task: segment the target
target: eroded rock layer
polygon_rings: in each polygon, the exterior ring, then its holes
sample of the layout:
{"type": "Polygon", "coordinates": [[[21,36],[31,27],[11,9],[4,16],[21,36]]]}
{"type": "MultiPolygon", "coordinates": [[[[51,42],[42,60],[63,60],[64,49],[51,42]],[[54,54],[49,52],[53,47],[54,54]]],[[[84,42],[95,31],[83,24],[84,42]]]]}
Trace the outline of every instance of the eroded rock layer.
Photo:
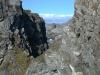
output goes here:
{"type": "Polygon", "coordinates": [[[48,47],[46,35],[46,31],[45,24],[44,20],[36,13],[32,13],[28,10],[24,10],[22,7],[22,1],[18,0],[0,0],[0,75],[23,75],[28,66],[30,61],[31,61],[29,57],[27,56],[33,56],[34,58],[38,56],[44,52],[48,47]]]}

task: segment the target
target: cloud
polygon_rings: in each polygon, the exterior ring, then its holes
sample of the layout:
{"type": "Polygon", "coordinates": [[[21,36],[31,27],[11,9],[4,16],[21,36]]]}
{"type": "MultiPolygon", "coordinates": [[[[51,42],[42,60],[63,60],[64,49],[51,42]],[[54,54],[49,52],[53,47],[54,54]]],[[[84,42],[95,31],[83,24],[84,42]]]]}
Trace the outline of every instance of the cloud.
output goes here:
{"type": "Polygon", "coordinates": [[[73,15],[69,14],[40,14],[41,17],[43,17],[46,23],[64,23],[71,19],[73,15]]]}
{"type": "Polygon", "coordinates": [[[51,14],[45,13],[47,14],[40,14],[41,17],[46,18],[61,18],[72,17],[74,15],[70,14],[51,14]]]}

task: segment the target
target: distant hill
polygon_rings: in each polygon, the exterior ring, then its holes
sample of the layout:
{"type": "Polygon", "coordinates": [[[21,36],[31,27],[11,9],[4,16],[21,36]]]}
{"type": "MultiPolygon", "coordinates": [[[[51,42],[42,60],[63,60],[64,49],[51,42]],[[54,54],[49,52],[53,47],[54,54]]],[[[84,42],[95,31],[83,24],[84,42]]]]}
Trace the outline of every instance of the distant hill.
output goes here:
{"type": "Polygon", "coordinates": [[[73,17],[71,16],[63,15],[65,16],[57,15],[49,15],[51,16],[47,15],[45,16],[43,15],[39,15],[42,16],[47,24],[56,23],[56,24],[60,24],[64,23],[68,21],[73,17]]]}

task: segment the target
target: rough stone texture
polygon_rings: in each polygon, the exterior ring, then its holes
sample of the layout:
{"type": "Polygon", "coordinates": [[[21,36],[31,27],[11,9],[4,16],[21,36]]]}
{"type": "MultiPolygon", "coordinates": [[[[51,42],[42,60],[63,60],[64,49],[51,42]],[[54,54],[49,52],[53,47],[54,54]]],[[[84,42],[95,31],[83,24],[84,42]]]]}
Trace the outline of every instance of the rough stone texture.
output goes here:
{"type": "Polygon", "coordinates": [[[72,25],[70,25],[69,30],[70,28],[71,32],[73,32],[75,36],[75,39],[70,39],[73,40],[73,44],[75,44],[76,48],[76,51],[75,48],[74,47],[72,44],[71,48],[74,48],[74,49],[70,50],[73,51],[75,51],[79,53],[80,53],[78,57],[77,56],[78,61],[75,63],[77,64],[73,63],[72,63],[75,68],[76,72],[79,71],[83,72],[84,75],[98,75],[100,74],[100,70],[98,66],[100,65],[100,56],[99,58],[100,50],[99,52],[100,48],[100,25],[99,21],[98,22],[97,18],[99,19],[99,15],[100,17],[99,13],[100,13],[98,10],[100,9],[99,7],[100,3],[99,0],[77,0],[75,4],[75,10],[76,8],[72,23],[72,25]]]}
{"type": "Polygon", "coordinates": [[[78,71],[79,72],[83,74],[84,75],[99,75],[100,73],[100,67],[99,69],[100,61],[100,56],[99,58],[100,50],[99,52],[100,48],[100,30],[99,15],[100,17],[99,13],[100,13],[98,10],[100,9],[99,7],[100,3],[99,0],[76,0],[75,7],[75,13],[73,17],[72,22],[68,25],[70,26],[65,26],[64,29],[64,33],[65,31],[62,41],[62,47],[61,49],[65,51],[66,51],[66,55],[68,53],[70,57],[68,57],[72,60],[70,62],[71,66],[75,69],[76,74],[73,75],[76,75],[78,71]]]}
{"type": "Polygon", "coordinates": [[[28,10],[24,10],[22,7],[22,2],[19,0],[0,0],[0,75],[24,75],[25,73],[25,71],[29,65],[29,64],[31,61],[29,56],[33,56],[35,58],[44,52],[48,47],[46,35],[46,31],[45,24],[44,20],[37,14],[36,13],[32,13],[28,10]]]}
{"type": "MultiPolygon", "coordinates": [[[[52,37],[57,37],[52,44],[49,44],[49,48],[46,52],[42,54],[42,50],[43,51],[47,48],[46,35],[44,20],[37,15],[38,14],[33,14],[28,10],[26,11],[22,9],[22,5],[16,4],[18,2],[14,2],[9,5],[9,11],[8,12],[4,14],[5,11],[0,9],[0,13],[4,15],[0,15],[0,75],[100,75],[100,27],[100,20],[99,22],[100,16],[100,1],[98,0],[76,0],[75,5],[75,12],[73,18],[68,25],[65,26],[60,28],[55,28],[51,27],[51,28],[52,29],[48,28],[51,34],[48,34],[48,36],[55,35],[52,37]],[[35,58],[27,57],[27,53],[29,53],[33,55],[37,56],[39,52],[41,55],[40,54],[39,56],[35,58]],[[61,35],[61,36],[58,40],[59,35],[61,35]],[[20,11],[20,13],[16,12],[20,11]]],[[[6,7],[5,3],[6,3],[4,0],[3,4],[5,8],[6,7]]],[[[10,0],[7,0],[8,1],[8,5],[10,0]]]]}

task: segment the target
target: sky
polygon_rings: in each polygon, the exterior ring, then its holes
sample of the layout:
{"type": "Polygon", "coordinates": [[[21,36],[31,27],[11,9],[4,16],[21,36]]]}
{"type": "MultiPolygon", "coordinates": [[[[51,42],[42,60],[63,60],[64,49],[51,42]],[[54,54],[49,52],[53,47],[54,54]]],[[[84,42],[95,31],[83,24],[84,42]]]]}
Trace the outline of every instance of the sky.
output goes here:
{"type": "Polygon", "coordinates": [[[43,16],[41,17],[49,18],[58,17],[56,18],[61,17],[67,17],[65,16],[69,17],[72,17],[74,13],[74,0],[22,0],[23,2],[23,8],[26,9],[30,9],[32,12],[39,13],[39,15],[43,16]]]}

